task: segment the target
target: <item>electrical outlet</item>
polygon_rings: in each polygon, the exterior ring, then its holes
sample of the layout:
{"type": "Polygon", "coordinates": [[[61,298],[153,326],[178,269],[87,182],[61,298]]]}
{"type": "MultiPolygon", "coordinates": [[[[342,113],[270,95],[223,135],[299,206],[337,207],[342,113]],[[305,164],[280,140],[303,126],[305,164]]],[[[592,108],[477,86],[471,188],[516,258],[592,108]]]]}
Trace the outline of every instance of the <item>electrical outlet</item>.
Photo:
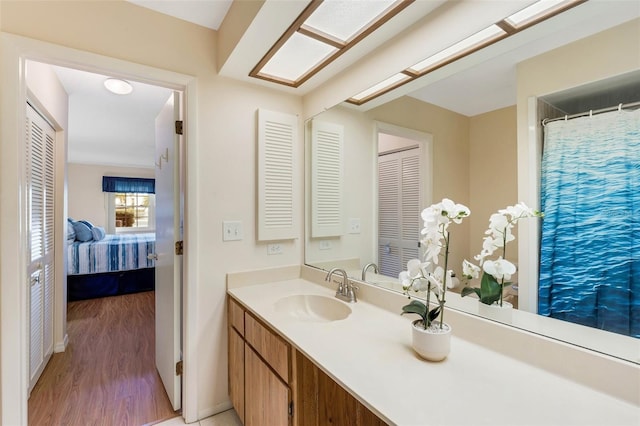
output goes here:
{"type": "Polygon", "coordinates": [[[322,250],[329,250],[332,248],[332,244],[331,241],[327,240],[323,240],[319,242],[319,249],[322,250]]]}
{"type": "Polygon", "coordinates": [[[241,221],[223,221],[223,241],[234,241],[243,239],[243,230],[241,221]]]}
{"type": "Polygon", "coordinates": [[[361,220],[358,218],[350,218],[349,221],[349,231],[348,229],[349,234],[360,234],[361,230],[361,220]]]}
{"type": "Polygon", "coordinates": [[[279,243],[271,243],[273,244],[268,244],[267,249],[267,254],[270,255],[282,254],[283,252],[283,248],[281,244],[279,243]]]}

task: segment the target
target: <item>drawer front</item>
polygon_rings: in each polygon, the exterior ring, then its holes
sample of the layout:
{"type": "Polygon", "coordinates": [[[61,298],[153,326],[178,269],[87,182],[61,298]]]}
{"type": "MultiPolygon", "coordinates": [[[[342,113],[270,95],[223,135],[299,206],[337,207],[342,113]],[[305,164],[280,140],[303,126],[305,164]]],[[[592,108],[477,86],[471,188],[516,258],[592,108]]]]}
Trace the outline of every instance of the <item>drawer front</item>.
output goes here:
{"type": "Polygon", "coordinates": [[[246,340],[256,351],[286,383],[289,383],[289,365],[290,347],[288,343],[259,322],[249,313],[245,311],[245,336],[246,340]]]}
{"type": "Polygon", "coordinates": [[[242,336],[244,337],[245,332],[244,315],[244,310],[233,298],[229,297],[228,312],[230,325],[242,336]]]}

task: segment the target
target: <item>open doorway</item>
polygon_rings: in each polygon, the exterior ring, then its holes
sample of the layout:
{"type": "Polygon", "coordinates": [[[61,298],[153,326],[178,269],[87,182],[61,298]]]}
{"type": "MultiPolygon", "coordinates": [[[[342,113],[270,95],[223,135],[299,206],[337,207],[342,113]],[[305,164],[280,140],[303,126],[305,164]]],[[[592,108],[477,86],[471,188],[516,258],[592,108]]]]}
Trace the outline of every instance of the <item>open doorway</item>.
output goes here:
{"type": "Polygon", "coordinates": [[[431,135],[383,123],[377,123],[378,163],[378,267],[382,275],[396,277],[405,268],[409,259],[420,258],[420,213],[431,198],[431,135]]]}
{"type": "MultiPolygon", "coordinates": [[[[180,349],[156,347],[156,329],[159,317],[168,316],[179,333],[181,329],[181,286],[171,291],[171,302],[158,303],[155,262],[159,262],[155,224],[157,210],[173,212],[178,209],[175,231],[169,237],[179,239],[182,230],[180,179],[183,170],[176,144],[157,155],[158,119],[167,106],[172,107],[169,142],[176,139],[173,120],[180,111],[180,94],[163,87],[130,81],[133,92],[126,96],[108,92],[103,84],[109,76],[62,67],[49,66],[68,95],[68,154],[63,166],[67,179],[65,194],[56,194],[57,202],[66,202],[65,234],[56,236],[67,240],[66,251],[55,254],[66,258],[64,265],[67,278],[66,295],[62,308],[66,312],[69,344],[64,354],[54,356],[49,367],[45,368],[40,383],[33,388],[29,402],[29,421],[68,422],[87,423],[72,410],[81,410],[97,420],[108,413],[112,421],[120,422],[113,417],[117,413],[135,422],[147,423],[169,417],[180,405],[180,394],[173,389],[163,394],[163,381],[156,370],[156,359],[172,359],[180,349]],[[69,398],[75,407],[61,407],[54,398],[66,392],[89,397],[86,404],[80,399],[69,398]],[[156,194],[155,181],[168,173],[170,186],[162,185],[165,194],[156,194]],[[42,407],[42,401],[49,401],[49,407],[42,407]],[[139,405],[136,398],[148,402],[139,405]],[[148,412],[138,416],[140,409],[148,412]]],[[[181,262],[180,258],[164,250],[164,263],[181,262]]],[[[169,285],[174,285],[174,278],[180,281],[181,264],[177,274],[171,273],[169,285]]],[[[164,376],[175,376],[173,364],[170,373],[164,376]]]]}

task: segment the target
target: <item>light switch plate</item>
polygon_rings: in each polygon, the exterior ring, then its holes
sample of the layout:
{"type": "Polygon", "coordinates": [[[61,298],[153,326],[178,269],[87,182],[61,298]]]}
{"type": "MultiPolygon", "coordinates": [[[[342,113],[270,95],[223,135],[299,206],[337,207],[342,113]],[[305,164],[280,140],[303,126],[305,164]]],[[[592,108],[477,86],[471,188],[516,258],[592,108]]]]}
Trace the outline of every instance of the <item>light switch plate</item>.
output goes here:
{"type": "Polygon", "coordinates": [[[243,239],[243,230],[241,221],[223,221],[223,241],[234,241],[243,239]]]}
{"type": "Polygon", "coordinates": [[[361,220],[358,218],[350,218],[349,221],[349,226],[348,233],[351,234],[360,234],[361,230],[361,220]]]}

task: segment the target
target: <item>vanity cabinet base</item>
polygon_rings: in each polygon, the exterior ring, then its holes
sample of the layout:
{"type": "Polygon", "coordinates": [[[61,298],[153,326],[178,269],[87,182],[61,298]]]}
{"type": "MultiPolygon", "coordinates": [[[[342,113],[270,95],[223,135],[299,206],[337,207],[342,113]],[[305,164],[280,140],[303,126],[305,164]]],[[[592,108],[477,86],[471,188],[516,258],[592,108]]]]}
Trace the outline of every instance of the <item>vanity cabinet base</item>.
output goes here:
{"type": "Polygon", "coordinates": [[[295,365],[296,387],[294,395],[294,403],[297,425],[304,426],[344,425],[357,426],[385,426],[384,422],[301,353],[295,350],[295,365]]]}
{"type": "Polygon", "coordinates": [[[229,296],[228,303],[229,320],[228,337],[229,392],[232,404],[244,426],[317,426],[338,425],[361,426],[381,426],[386,424],[311,361],[295,349],[277,333],[271,329],[250,313],[245,311],[237,301],[229,296]]]}

